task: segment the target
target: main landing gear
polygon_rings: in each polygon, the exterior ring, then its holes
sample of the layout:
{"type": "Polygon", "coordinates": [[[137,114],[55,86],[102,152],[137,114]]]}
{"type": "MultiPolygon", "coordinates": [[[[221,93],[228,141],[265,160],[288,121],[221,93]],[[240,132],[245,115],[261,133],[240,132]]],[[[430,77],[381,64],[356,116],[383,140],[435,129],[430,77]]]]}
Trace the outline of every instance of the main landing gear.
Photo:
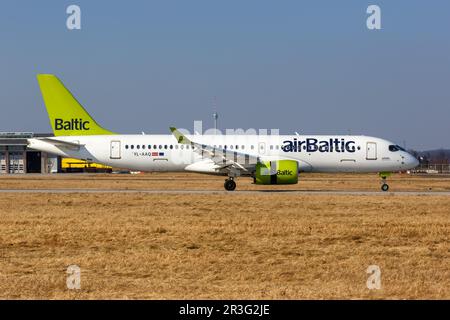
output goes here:
{"type": "Polygon", "coordinates": [[[235,182],[233,177],[229,177],[231,178],[226,179],[224,184],[224,188],[228,191],[234,191],[236,187],[236,182],[235,182]]]}
{"type": "Polygon", "coordinates": [[[385,192],[387,192],[389,189],[389,185],[387,183],[387,177],[390,176],[390,173],[389,173],[384,172],[379,174],[382,180],[381,183],[382,183],[381,190],[385,192]]]}

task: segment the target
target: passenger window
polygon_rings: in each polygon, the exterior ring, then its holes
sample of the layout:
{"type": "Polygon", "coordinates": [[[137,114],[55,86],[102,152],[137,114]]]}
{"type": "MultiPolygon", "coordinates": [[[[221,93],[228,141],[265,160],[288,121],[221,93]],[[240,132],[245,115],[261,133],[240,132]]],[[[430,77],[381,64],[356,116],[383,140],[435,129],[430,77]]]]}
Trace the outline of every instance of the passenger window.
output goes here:
{"type": "Polygon", "coordinates": [[[151,145],[148,145],[148,149],[151,149],[151,145]]]}
{"type": "Polygon", "coordinates": [[[273,150],[273,145],[270,145],[270,150],[273,150]]]}
{"type": "Polygon", "coordinates": [[[162,145],[159,145],[159,149],[162,149],[162,145]]]}
{"type": "Polygon", "coordinates": [[[245,146],[243,145],[242,144],[241,149],[245,149],[245,146]]]}
{"type": "Polygon", "coordinates": [[[134,149],[134,145],[131,145],[131,149],[134,149]]]}
{"type": "Polygon", "coordinates": [[[125,145],[125,149],[128,149],[130,147],[127,145],[125,145]]]}
{"type": "Polygon", "coordinates": [[[173,145],[170,145],[169,148],[172,149],[173,149],[173,145]]]}
{"type": "Polygon", "coordinates": [[[251,145],[251,150],[254,150],[254,145],[251,145]]]}
{"type": "Polygon", "coordinates": [[[145,145],[142,145],[142,149],[145,149],[145,145]]]}

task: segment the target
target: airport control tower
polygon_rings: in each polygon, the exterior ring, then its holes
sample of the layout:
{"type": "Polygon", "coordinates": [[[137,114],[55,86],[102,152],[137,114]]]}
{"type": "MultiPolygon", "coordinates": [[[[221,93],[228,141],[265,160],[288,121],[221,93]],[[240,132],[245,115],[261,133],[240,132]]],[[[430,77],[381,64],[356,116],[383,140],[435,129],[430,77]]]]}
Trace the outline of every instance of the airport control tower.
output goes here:
{"type": "Polygon", "coordinates": [[[214,113],[213,111],[214,128],[215,129],[214,131],[216,134],[218,127],[218,118],[219,116],[217,110],[217,97],[214,97],[213,101],[213,105],[214,113]]]}
{"type": "Polygon", "coordinates": [[[214,124],[214,128],[216,132],[217,130],[218,114],[216,111],[215,111],[213,114],[214,124]]]}

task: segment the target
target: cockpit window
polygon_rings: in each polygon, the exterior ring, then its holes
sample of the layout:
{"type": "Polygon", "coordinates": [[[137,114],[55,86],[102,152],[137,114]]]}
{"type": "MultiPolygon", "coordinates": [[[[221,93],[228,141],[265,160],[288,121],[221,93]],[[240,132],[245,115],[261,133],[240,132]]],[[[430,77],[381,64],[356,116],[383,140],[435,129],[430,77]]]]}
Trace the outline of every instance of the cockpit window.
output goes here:
{"type": "Polygon", "coordinates": [[[393,152],[400,151],[404,151],[406,150],[401,147],[397,145],[389,145],[389,151],[393,152]]]}
{"type": "Polygon", "coordinates": [[[398,146],[393,145],[389,145],[389,151],[394,152],[398,151],[400,150],[396,147],[398,146]]]}

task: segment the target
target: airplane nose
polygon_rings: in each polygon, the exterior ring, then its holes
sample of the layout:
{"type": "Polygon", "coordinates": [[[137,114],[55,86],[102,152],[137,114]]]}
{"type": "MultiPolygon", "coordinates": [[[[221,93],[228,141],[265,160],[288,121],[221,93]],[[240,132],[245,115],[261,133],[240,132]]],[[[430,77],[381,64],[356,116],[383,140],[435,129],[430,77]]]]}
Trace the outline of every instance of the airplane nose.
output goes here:
{"type": "Polygon", "coordinates": [[[402,166],[404,170],[407,170],[412,169],[418,166],[419,164],[419,160],[411,154],[405,151],[401,154],[402,162],[402,166]]]}
{"type": "Polygon", "coordinates": [[[408,165],[411,169],[417,167],[419,164],[419,160],[412,155],[410,154],[408,154],[408,165]]]}

